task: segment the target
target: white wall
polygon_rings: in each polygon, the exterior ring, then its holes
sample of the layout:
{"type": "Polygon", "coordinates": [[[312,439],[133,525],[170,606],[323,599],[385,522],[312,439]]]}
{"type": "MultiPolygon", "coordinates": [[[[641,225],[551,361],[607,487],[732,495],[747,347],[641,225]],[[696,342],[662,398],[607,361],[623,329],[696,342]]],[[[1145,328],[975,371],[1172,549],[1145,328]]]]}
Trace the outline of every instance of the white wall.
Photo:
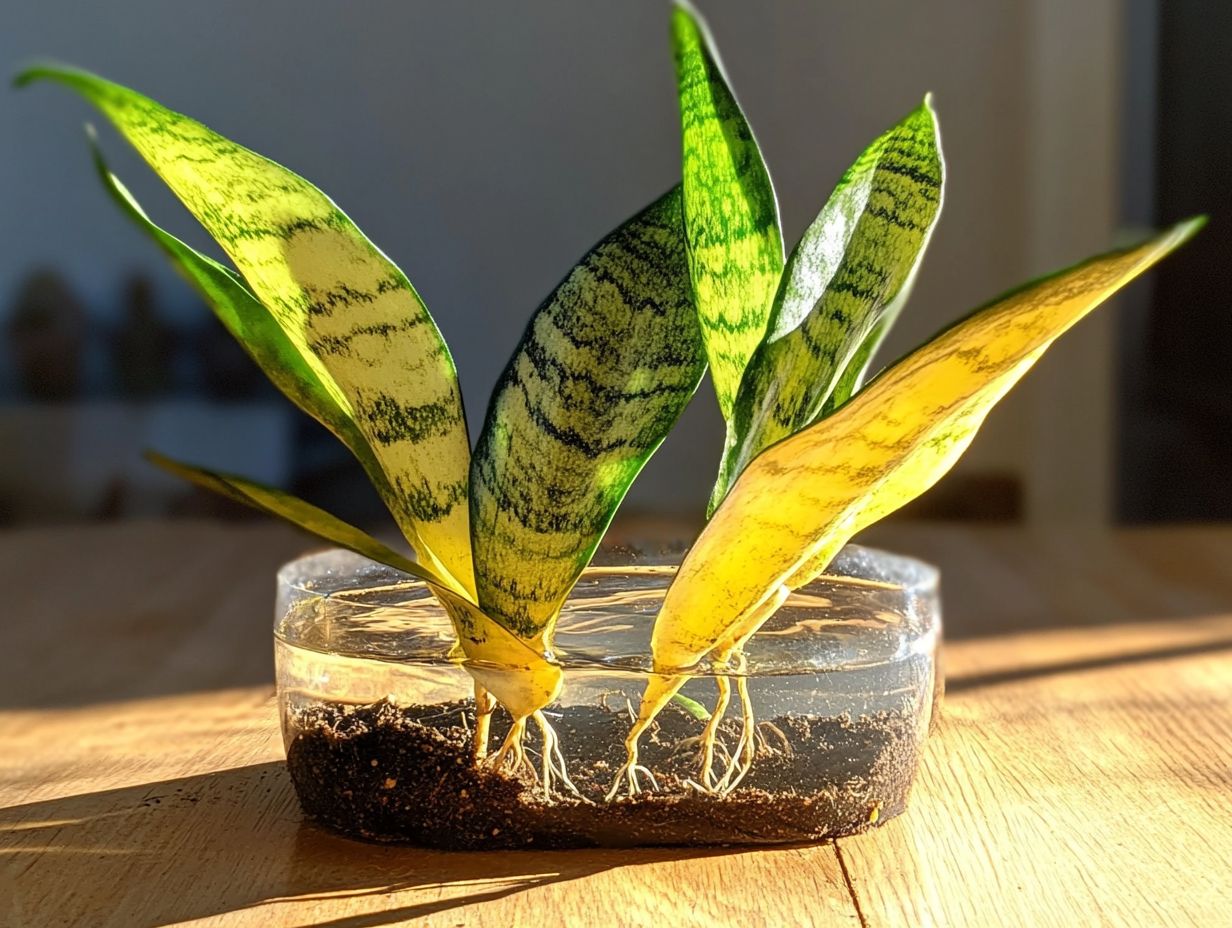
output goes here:
{"type": "MultiPolygon", "coordinates": [[[[548,0],[446,4],[394,2],[338,3],[130,0],[115,5],[42,0],[8,9],[0,40],[0,61],[10,68],[40,54],[68,60],[144,90],[306,175],[326,189],[415,280],[454,349],[474,429],[482,416],[487,393],[534,306],[594,240],[673,182],[678,168],[674,92],[666,34],[667,4],[657,0],[617,3],[548,0]]],[[[1104,125],[1087,129],[1071,115],[1100,111],[1110,92],[1115,0],[1067,25],[1057,0],[823,3],[704,1],[735,85],[763,145],[780,195],[788,240],[793,242],[859,148],[933,90],[940,113],[950,174],[945,211],[913,300],[889,346],[897,354],[960,313],[1057,260],[1077,259],[1110,236],[1111,218],[1099,179],[1113,175],[1104,125]],[[1058,162],[1069,166],[1061,202],[1040,211],[1037,195],[1058,162]],[[1063,221],[1066,209],[1087,219],[1052,233],[1040,224],[1063,221]]],[[[149,245],[116,214],[91,173],[79,124],[91,116],[83,104],[51,86],[40,86],[0,100],[0,307],[32,264],[61,266],[84,293],[105,301],[132,268],[156,269],[165,292],[185,295],[149,245]]],[[[706,391],[636,487],[633,502],[677,508],[701,505],[719,449],[719,421],[706,391]]],[[[996,414],[962,466],[1039,473],[1038,383],[996,414]]],[[[179,232],[192,223],[111,135],[103,136],[114,166],[154,213],[179,232]]],[[[1085,429],[1074,418],[1046,439],[1061,444],[1085,429]]]]}

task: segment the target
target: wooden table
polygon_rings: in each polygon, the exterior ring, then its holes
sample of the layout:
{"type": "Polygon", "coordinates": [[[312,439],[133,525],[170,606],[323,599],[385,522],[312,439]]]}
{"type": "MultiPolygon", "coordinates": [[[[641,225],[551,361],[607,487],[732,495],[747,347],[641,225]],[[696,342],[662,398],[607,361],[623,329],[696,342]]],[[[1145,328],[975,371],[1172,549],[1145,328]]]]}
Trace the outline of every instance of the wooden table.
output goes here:
{"type": "Polygon", "coordinates": [[[1036,536],[1011,530],[904,526],[884,529],[871,540],[932,559],[943,567],[949,633],[947,705],[907,815],[868,835],[828,845],[767,850],[660,850],[449,854],[351,843],[302,822],[284,767],[272,696],[269,629],[274,568],[311,543],[278,526],[189,524],[18,531],[0,535],[0,584],[5,609],[0,657],[0,926],[146,927],[170,925],[293,926],[729,925],[1229,925],[1232,915],[1232,529],[1176,529],[1036,536]]]}

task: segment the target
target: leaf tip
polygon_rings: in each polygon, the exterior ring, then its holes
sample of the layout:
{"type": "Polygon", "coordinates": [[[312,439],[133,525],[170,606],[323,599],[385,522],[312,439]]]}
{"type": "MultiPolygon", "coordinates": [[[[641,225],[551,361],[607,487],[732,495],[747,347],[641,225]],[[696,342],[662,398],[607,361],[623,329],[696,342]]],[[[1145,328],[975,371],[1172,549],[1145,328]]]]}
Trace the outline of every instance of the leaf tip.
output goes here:
{"type": "Polygon", "coordinates": [[[921,103],[908,118],[908,121],[916,120],[926,123],[936,130],[938,123],[937,112],[935,102],[935,98],[933,92],[929,91],[924,96],[921,103]]]}
{"type": "Polygon", "coordinates": [[[676,702],[689,714],[698,721],[703,722],[709,722],[712,716],[711,712],[703,705],[699,702],[683,695],[677,692],[671,699],[676,702]]]}
{"type": "Polygon", "coordinates": [[[193,473],[178,462],[151,448],[142,449],[141,456],[146,463],[174,477],[193,483],[200,483],[199,478],[194,477],[193,473]]]}
{"type": "Polygon", "coordinates": [[[97,130],[94,124],[88,121],[83,124],[83,130],[86,136],[87,144],[90,150],[92,160],[97,170],[107,182],[113,177],[105,161],[101,148],[97,130]]]}
{"type": "Polygon", "coordinates": [[[37,81],[48,81],[60,84],[77,92],[98,105],[100,97],[105,96],[107,89],[115,86],[104,79],[86,70],[54,61],[36,62],[21,69],[12,77],[12,86],[19,89],[37,81]]]}
{"type": "Polygon", "coordinates": [[[698,44],[705,53],[714,56],[715,44],[706,19],[691,0],[672,0],[672,8],[670,17],[673,40],[678,47],[683,43],[689,45],[698,44]]]}
{"type": "Polygon", "coordinates": [[[1177,223],[1173,228],[1176,238],[1176,245],[1183,244],[1196,235],[1209,222],[1209,216],[1205,214],[1198,214],[1177,223]]]}
{"type": "Polygon", "coordinates": [[[13,88],[20,89],[38,81],[45,80],[69,83],[72,78],[84,75],[84,71],[53,61],[45,60],[33,62],[19,69],[12,77],[11,84],[13,88]]]}
{"type": "Polygon", "coordinates": [[[1180,221],[1157,233],[1151,241],[1160,256],[1170,254],[1190,241],[1208,223],[1208,216],[1204,214],[1199,214],[1180,221]]]}
{"type": "Polygon", "coordinates": [[[44,77],[44,66],[37,65],[29,65],[18,70],[12,77],[10,82],[12,89],[21,89],[41,78],[44,77]]]}
{"type": "MultiPolygon", "coordinates": [[[[218,489],[220,478],[226,477],[207,468],[190,466],[169,457],[153,449],[147,448],[141,451],[142,458],[149,464],[174,477],[227,495],[225,491],[218,489]]],[[[226,479],[221,479],[222,484],[226,484],[226,479]]]]}
{"type": "Polygon", "coordinates": [[[673,15],[681,14],[693,20],[701,20],[700,13],[692,1],[693,0],[672,0],[673,15]]]}

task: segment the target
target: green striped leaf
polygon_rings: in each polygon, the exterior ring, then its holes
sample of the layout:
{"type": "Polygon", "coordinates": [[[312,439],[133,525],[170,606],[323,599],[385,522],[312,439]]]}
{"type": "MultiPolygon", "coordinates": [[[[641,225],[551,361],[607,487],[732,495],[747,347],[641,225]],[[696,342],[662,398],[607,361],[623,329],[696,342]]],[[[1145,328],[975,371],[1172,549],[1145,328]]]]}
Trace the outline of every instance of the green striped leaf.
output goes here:
{"type": "Polygon", "coordinates": [[[367,449],[367,444],[358,433],[348,411],[336,397],[338,390],[332,383],[328,386],[282,329],[269,311],[260,303],[234,271],[195,250],[155,224],[126,187],[109,169],[91,131],[91,150],[96,169],[107,191],[134,223],[156,243],[176,268],[201,295],[222,323],[280,390],[300,408],[319,421],[346,442],[367,449]]]}
{"type": "Polygon", "coordinates": [[[821,419],[830,414],[858,392],[863,384],[872,359],[901,310],[910,289],[909,283],[901,295],[862,341],[841,373],[816,419],[821,419]]]}
{"type": "Polygon", "coordinates": [[[391,548],[365,532],[321,509],[284,491],[235,475],[187,465],[155,452],[149,451],[144,455],[152,464],[177,477],[232,500],[283,520],[331,544],[345,548],[370,559],[390,566],[441,587],[446,583],[434,572],[391,548]]]}
{"type": "Polygon", "coordinates": [[[376,488],[393,512],[398,506],[387,479],[364,436],[360,433],[347,409],[336,399],[337,385],[327,385],[297,345],[289,339],[277,321],[234,271],[195,250],[154,223],[122,182],[110,171],[91,131],[90,140],[95,167],[107,191],[126,214],[159,246],[174,266],[199,293],[224,326],[278,389],[302,410],[330,430],[359,460],[376,488]]]}
{"type": "Polygon", "coordinates": [[[630,484],[668,432],[698,386],[706,364],[692,301],[681,227],[680,192],[677,187],[597,243],[540,307],[495,389],[471,467],[471,519],[479,603],[491,615],[526,639],[550,637],[551,622],[593,553],[630,484]]]}
{"type": "Polygon", "coordinates": [[[416,548],[455,579],[459,589],[473,590],[466,498],[469,445],[454,365],[440,333],[409,281],[320,190],[296,174],[133,91],[82,71],[42,66],[19,75],[18,84],[46,78],[77,91],[107,116],[217,241],[237,267],[248,289],[270,312],[323,389],[349,414],[386,475],[401,529],[416,548]]]}
{"type": "Polygon", "coordinates": [[[813,422],[830,401],[837,406],[848,398],[877,344],[904,303],[940,212],[944,169],[935,117],[927,97],[922,105],[872,143],[844,175],[829,200],[791,254],[776,296],[767,334],[745,372],[735,408],[732,435],[711,503],[712,511],[739,473],[760,451],[813,422]]]}
{"type": "MultiPolygon", "coordinates": [[[[95,167],[105,187],[124,212],[161,248],[173,265],[194,286],[224,326],[278,389],[302,410],[330,430],[356,456],[392,514],[397,512],[399,503],[380,464],[346,408],[334,398],[339,391],[332,382],[327,386],[297,345],[289,339],[270,311],[250,292],[242,279],[233,271],[194,249],[153,223],[125,185],[109,169],[91,133],[91,146],[95,167]]],[[[425,563],[433,563],[430,556],[415,552],[425,563]]],[[[437,574],[446,575],[437,565],[437,574]]]]}
{"type": "Polygon", "coordinates": [[[1203,220],[1191,220],[1135,247],[1102,256],[1019,289],[982,308],[894,364],[830,416],[765,450],[746,468],[685,559],[666,596],[651,639],[656,670],[684,669],[710,653],[729,653],[755,632],[785,590],[798,587],[817,574],[855,533],[925,492],[953,465],[971,441],[989,411],[1062,333],[1123,286],[1192,236],[1203,220]]]}
{"type": "Polygon", "coordinates": [[[684,211],[689,264],[701,328],[719,406],[725,418],[730,420],[746,365],[765,334],[773,298],[783,270],[783,249],[775,194],[757,143],[727,81],[705,22],[689,4],[678,1],[671,19],[682,127],[684,211]]]}

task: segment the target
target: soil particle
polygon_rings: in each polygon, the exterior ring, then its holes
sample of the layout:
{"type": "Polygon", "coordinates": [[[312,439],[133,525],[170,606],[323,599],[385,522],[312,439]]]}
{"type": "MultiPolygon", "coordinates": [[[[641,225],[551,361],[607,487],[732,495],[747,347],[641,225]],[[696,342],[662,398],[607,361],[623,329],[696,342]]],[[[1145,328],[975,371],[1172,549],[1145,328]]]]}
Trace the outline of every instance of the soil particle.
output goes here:
{"type": "MultiPolygon", "coordinates": [[[[675,706],[668,706],[643,739],[641,762],[654,771],[659,789],[608,803],[601,802],[622,762],[629,715],[598,706],[574,706],[547,713],[559,736],[570,776],[584,798],[557,797],[546,803],[533,775],[471,761],[470,735],[474,725],[473,707],[465,703],[405,708],[384,702],[363,706],[319,705],[300,711],[291,721],[297,733],[288,750],[288,765],[306,815],[351,836],[449,849],[542,848],[605,846],[750,844],[812,841],[855,833],[881,824],[903,811],[918,762],[918,738],[911,720],[899,714],[830,718],[786,716],[758,724],[758,751],[752,769],[736,790],[721,796],[699,792],[685,781],[697,776],[701,722],[675,706]]],[[[731,717],[719,728],[724,743],[734,745],[741,729],[739,720],[731,717]]],[[[492,745],[498,745],[509,727],[508,716],[493,716],[492,745]]],[[[537,763],[537,738],[528,733],[527,755],[537,763]]],[[[722,771],[725,756],[719,751],[715,770],[722,771]]]]}

